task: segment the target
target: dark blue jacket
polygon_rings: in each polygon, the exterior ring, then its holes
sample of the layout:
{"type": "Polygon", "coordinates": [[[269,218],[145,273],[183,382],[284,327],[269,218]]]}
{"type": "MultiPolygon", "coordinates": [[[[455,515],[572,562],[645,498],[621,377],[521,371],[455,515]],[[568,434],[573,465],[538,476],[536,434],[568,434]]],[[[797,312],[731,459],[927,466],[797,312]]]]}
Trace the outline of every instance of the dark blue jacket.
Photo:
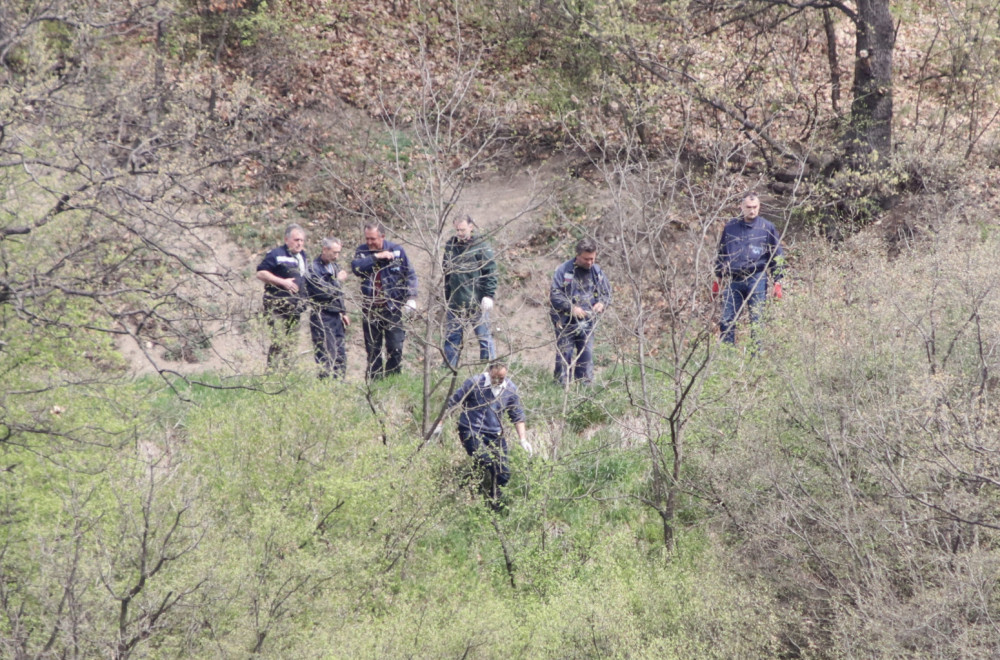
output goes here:
{"type": "Polygon", "coordinates": [[[336,261],[326,265],[320,256],[311,263],[306,280],[306,290],[309,298],[318,312],[342,313],[346,311],[342,282],[336,278],[342,270],[336,261]]]}
{"type": "Polygon", "coordinates": [[[716,277],[727,277],[744,278],[768,270],[775,280],[782,278],[783,252],[780,243],[780,237],[775,225],[758,215],[752,222],[748,224],[743,218],[735,218],[728,221],[721,235],[715,266],[716,277]]]}
{"type": "Polygon", "coordinates": [[[351,264],[352,272],[361,278],[361,291],[365,306],[384,305],[391,310],[399,310],[408,299],[417,298],[417,276],[409,261],[404,249],[399,245],[384,239],[382,249],[371,251],[365,243],[357,247],[351,264]],[[394,252],[394,258],[390,260],[379,260],[374,258],[373,254],[382,251],[394,252]],[[381,296],[377,295],[380,288],[381,296]]]}
{"type": "Polygon", "coordinates": [[[498,397],[493,396],[488,373],[482,373],[467,379],[452,395],[448,401],[448,409],[461,404],[463,409],[457,425],[475,434],[498,436],[502,434],[501,413],[506,412],[513,423],[524,422],[526,418],[516,386],[509,378],[505,380],[503,389],[498,397]]]}
{"type": "Polygon", "coordinates": [[[607,308],[611,300],[611,290],[609,282],[600,267],[595,263],[589,270],[575,265],[575,259],[571,259],[558,267],[554,274],[550,289],[550,302],[552,316],[557,323],[562,324],[573,322],[572,311],[573,306],[578,306],[589,313],[599,301],[607,308]]]}
{"type": "MultiPolygon", "coordinates": [[[[300,298],[305,292],[305,273],[300,270],[296,256],[291,253],[284,244],[269,251],[257,267],[257,271],[265,270],[280,278],[294,278],[299,288],[300,294],[296,294],[284,289],[265,283],[264,296],[265,300],[280,300],[294,298],[300,298]]],[[[302,262],[308,269],[309,259],[304,249],[300,254],[302,258],[302,262]]]]}

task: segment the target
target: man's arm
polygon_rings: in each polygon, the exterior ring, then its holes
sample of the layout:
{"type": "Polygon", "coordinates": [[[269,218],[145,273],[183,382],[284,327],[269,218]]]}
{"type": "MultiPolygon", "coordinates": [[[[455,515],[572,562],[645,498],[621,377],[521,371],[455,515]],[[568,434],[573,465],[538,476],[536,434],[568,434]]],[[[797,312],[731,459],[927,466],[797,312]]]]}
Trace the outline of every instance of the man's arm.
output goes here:
{"type": "Polygon", "coordinates": [[[777,282],[784,276],[784,252],[781,246],[780,239],[778,235],[777,228],[772,225],[769,232],[769,249],[771,257],[768,267],[772,278],[777,282]]]}
{"type": "Polygon", "coordinates": [[[728,258],[725,254],[726,236],[726,229],[725,226],[720,236],[715,263],[715,276],[722,279],[727,273],[728,269],[728,258]]]}
{"type": "Polygon", "coordinates": [[[365,277],[370,275],[375,271],[376,260],[373,254],[364,246],[359,246],[356,250],[351,263],[351,269],[354,274],[360,277],[365,277]]]}
{"type": "Polygon", "coordinates": [[[555,270],[550,288],[550,306],[557,312],[566,317],[571,314],[573,306],[571,301],[563,288],[564,278],[564,274],[561,266],[555,270]]]}
{"type": "Polygon", "coordinates": [[[293,278],[281,278],[269,271],[265,270],[259,270],[255,272],[257,279],[273,286],[293,292],[298,292],[298,285],[293,278]]]}
{"type": "Polygon", "coordinates": [[[412,266],[404,249],[400,246],[400,257],[404,269],[408,291],[408,300],[416,300],[418,293],[418,283],[416,271],[412,266]]]}
{"type": "Polygon", "coordinates": [[[481,297],[495,298],[498,281],[497,270],[494,251],[490,245],[484,243],[481,254],[483,259],[480,271],[481,297]]]}
{"type": "Polygon", "coordinates": [[[604,312],[610,304],[612,294],[609,280],[602,270],[598,271],[599,276],[597,284],[598,290],[598,300],[594,307],[594,311],[599,314],[604,312]]]}

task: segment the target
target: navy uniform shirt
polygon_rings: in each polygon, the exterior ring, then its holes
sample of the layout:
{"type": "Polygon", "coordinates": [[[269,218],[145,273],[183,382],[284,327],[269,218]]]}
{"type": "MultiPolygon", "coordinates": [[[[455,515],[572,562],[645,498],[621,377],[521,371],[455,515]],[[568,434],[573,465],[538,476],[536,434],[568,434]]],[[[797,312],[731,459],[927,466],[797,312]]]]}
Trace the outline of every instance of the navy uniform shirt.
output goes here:
{"type": "Polygon", "coordinates": [[[579,306],[586,312],[592,312],[595,305],[599,302],[607,308],[611,300],[611,290],[609,282],[600,267],[595,263],[589,270],[575,265],[575,259],[571,259],[557,268],[554,274],[550,290],[550,302],[553,316],[563,324],[577,321],[572,316],[572,306],[579,306]]]}
{"type": "Polygon", "coordinates": [[[417,297],[417,276],[409,261],[405,251],[400,245],[384,240],[382,249],[370,250],[366,243],[357,247],[351,265],[353,273],[361,278],[361,292],[366,306],[384,306],[392,310],[399,310],[406,301],[417,297]],[[392,259],[376,259],[373,254],[387,250],[394,255],[392,259]]]}
{"type": "Polygon", "coordinates": [[[742,279],[767,270],[777,281],[782,275],[783,251],[780,244],[780,239],[775,225],[758,215],[753,221],[748,223],[742,218],[735,218],[728,221],[721,235],[714,273],[720,278],[729,276],[742,279]]]}
{"type": "Polygon", "coordinates": [[[306,279],[306,290],[310,300],[319,311],[329,313],[342,313],[346,312],[342,283],[336,276],[343,271],[335,261],[325,265],[321,257],[317,257],[312,263],[306,279]]]}
{"type": "MultiPolygon", "coordinates": [[[[268,252],[257,267],[257,271],[267,271],[280,278],[291,278],[295,280],[300,292],[305,292],[306,265],[308,264],[308,256],[304,250],[294,256],[285,245],[281,245],[268,252]]],[[[265,282],[264,300],[278,300],[301,297],[300,295],[265,282]]]]}
{"type": "Polygon", "coordinates": [[[462,411],[458,422],[458,426],[478,435],[487,435],[498,436],[502,434],[502,425],[501,416],[505,411],[513,423],[525,422],[526,417],[516,386],[508,377],[504,382],[498,395],[493,395],[489,373],[482,373],[467,379],[452,395],[447,402],[449,408],[462,404],[462,411]]]}

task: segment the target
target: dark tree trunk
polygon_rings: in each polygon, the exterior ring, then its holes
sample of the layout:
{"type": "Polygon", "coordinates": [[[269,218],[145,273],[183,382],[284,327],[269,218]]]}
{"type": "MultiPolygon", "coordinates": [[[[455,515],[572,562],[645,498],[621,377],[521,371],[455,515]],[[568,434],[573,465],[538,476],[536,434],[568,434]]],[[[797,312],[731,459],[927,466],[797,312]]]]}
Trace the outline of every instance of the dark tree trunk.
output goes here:
{"type": "Polygon", "coordinates": [[[887,164],[891,146],[893,106],[892,86],[893,82],[892,68],[895,33],[893,22],[889,9],[889,0],[857,0],[855,65],[849,136],[846,151],[851,161],[860,167],[878,169],[887,164]]]}

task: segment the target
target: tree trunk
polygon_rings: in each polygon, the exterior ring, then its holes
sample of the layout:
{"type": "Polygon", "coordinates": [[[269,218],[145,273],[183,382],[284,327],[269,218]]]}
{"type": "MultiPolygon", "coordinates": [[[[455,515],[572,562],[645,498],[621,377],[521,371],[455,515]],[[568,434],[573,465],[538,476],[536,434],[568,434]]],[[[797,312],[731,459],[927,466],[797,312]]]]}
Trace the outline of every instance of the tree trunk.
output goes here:
{"type": "Polygon", "coordinates": [[[851,162],[866,169],[878,169],[887,164],[891,146],[891,133],[893,110],[892,87],[892,69],[895,32],[892,17],[889,11],[889,0],[857,0],[855,67],[850,125],[846,150],[851,162]]]}

